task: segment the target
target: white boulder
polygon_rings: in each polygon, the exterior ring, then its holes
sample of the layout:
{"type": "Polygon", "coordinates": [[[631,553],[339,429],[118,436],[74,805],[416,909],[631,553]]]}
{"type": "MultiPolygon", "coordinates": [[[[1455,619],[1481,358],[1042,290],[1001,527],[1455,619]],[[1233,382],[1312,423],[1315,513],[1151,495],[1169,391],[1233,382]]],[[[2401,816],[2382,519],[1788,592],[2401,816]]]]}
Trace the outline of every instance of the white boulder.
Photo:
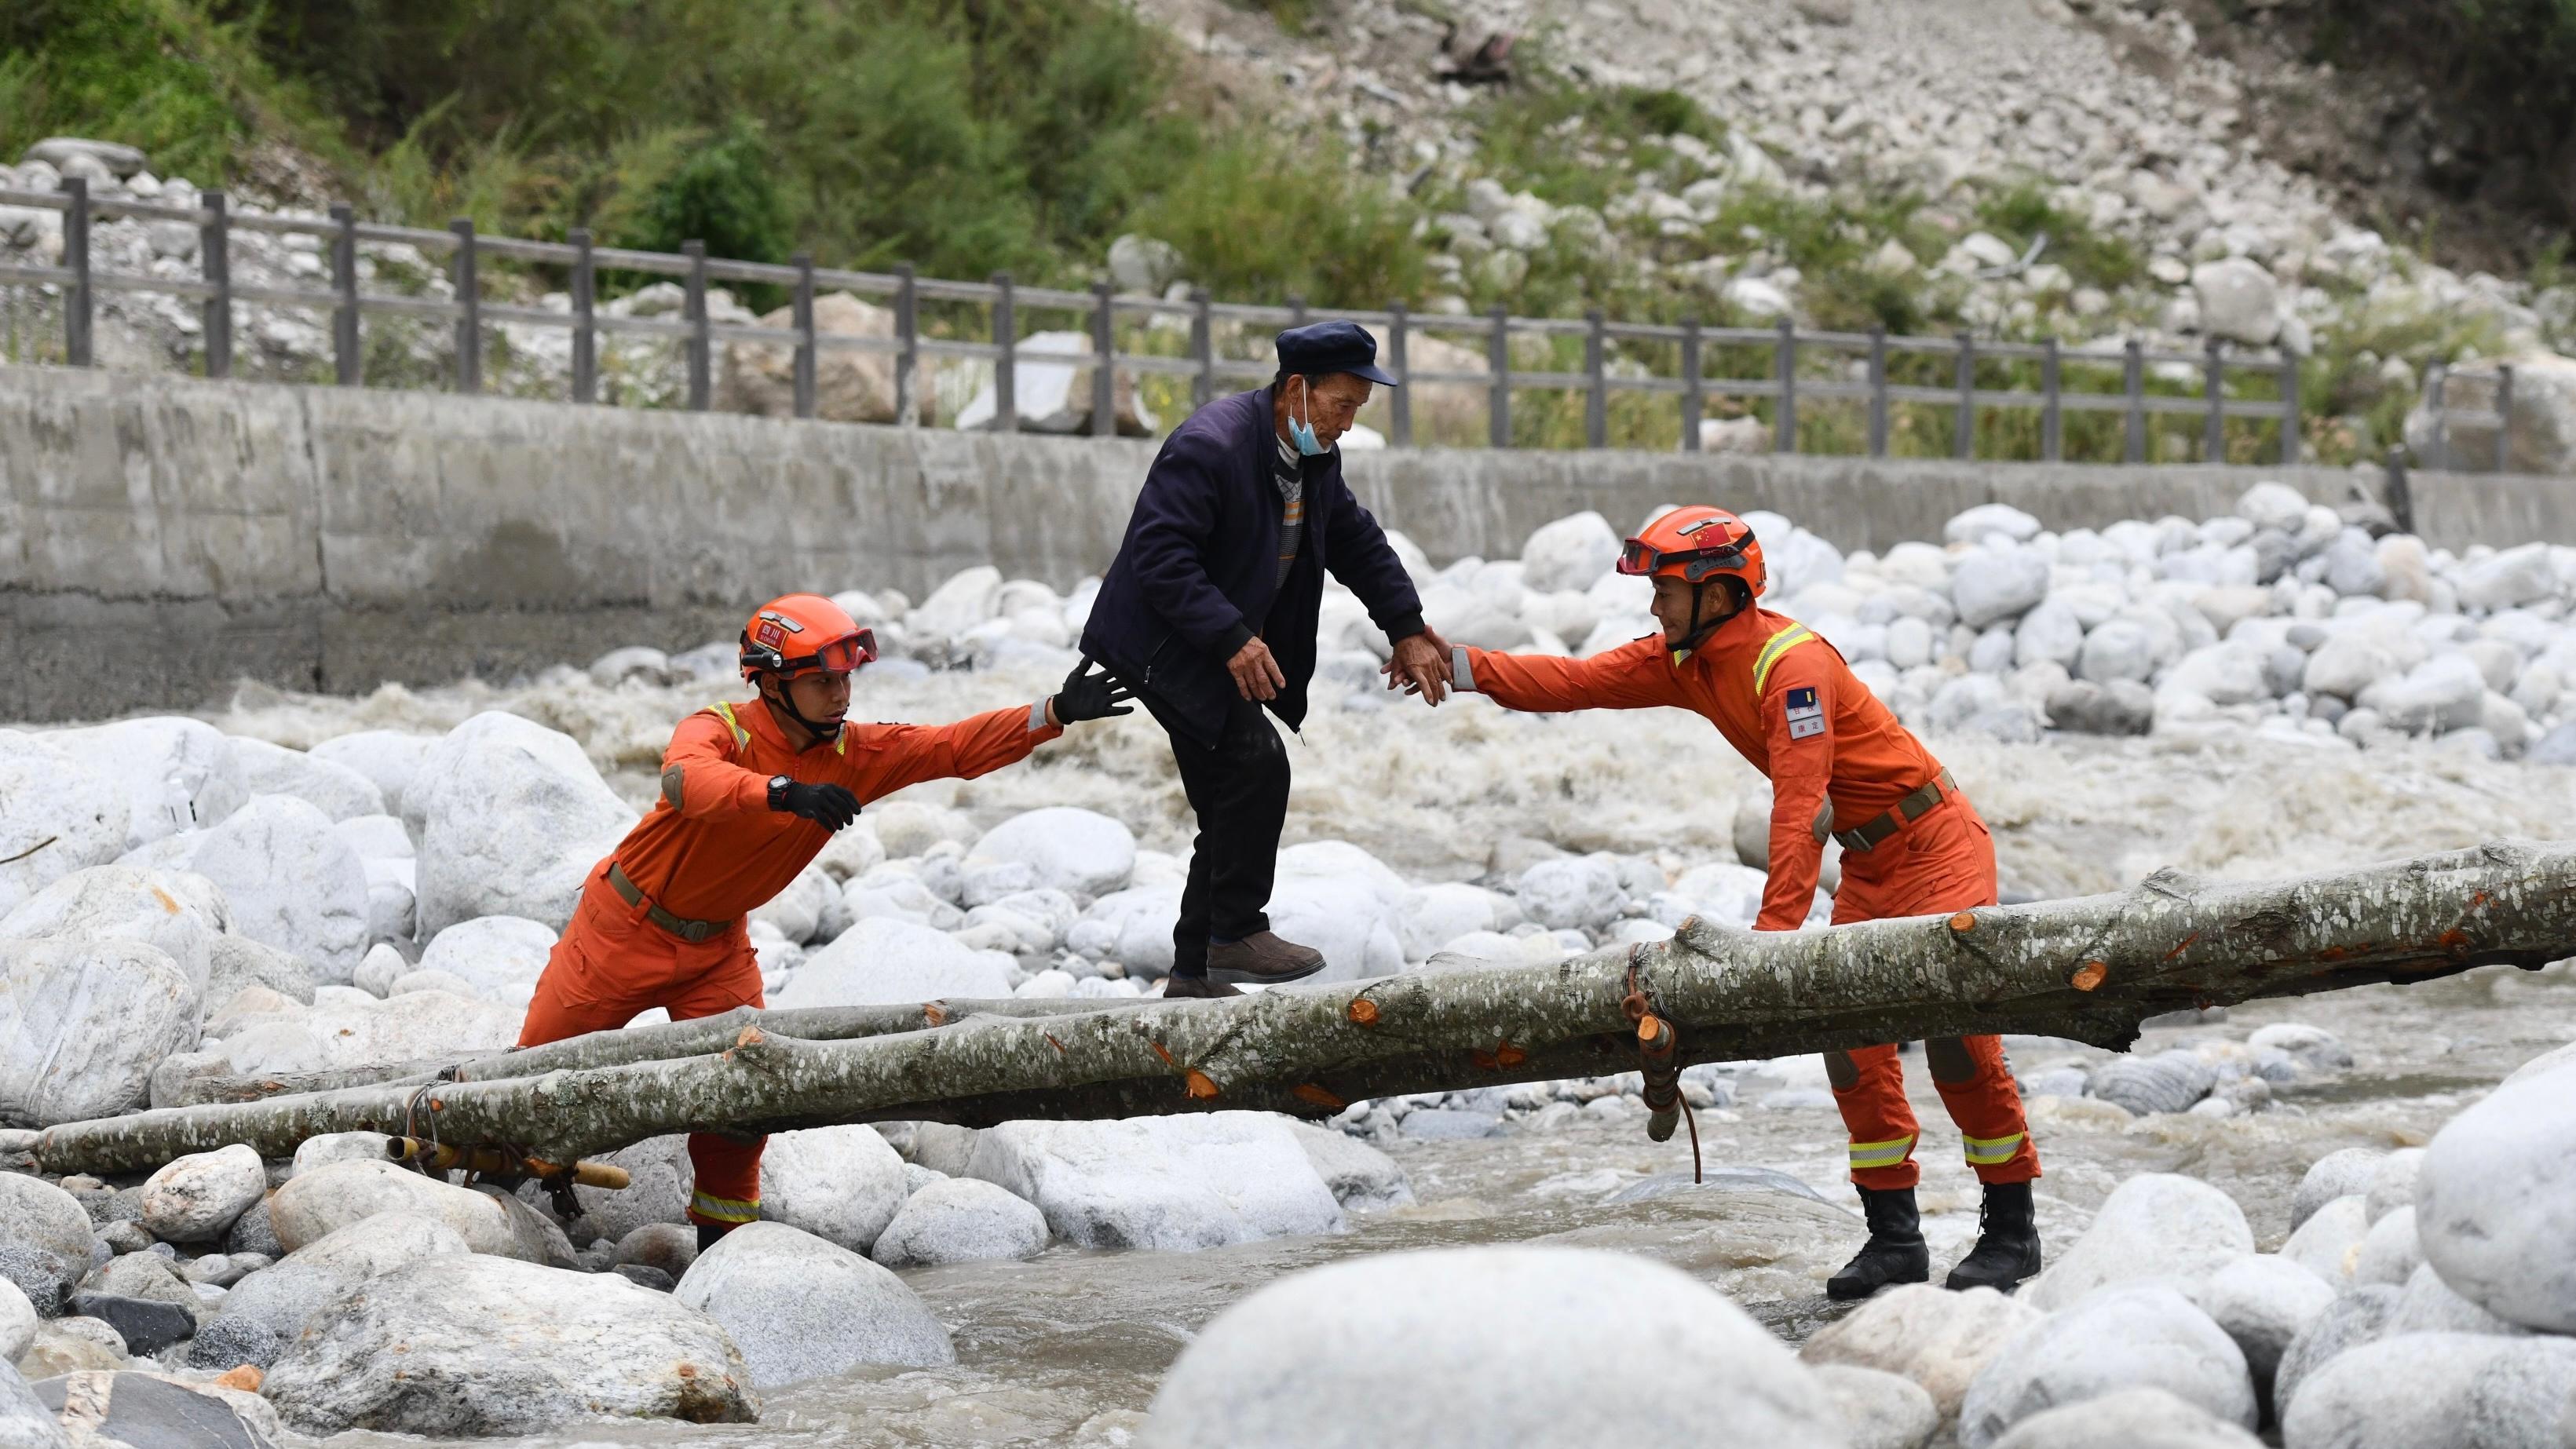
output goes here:
{"type": "Polygon", "coordinates": [[[1846,1316],[1820,1329],[1799,1352],[1809,1363],[1854,1365],[1902,1375],[1927,1390],[1943,1420],[1956,1417],[1970,1384],[2005,1342],[2044,1317],[2037,1309],[1985,1287],[1955,1293],[1933,1284],[1913,1284],[1882,1290],[1846,1316]]]}
{"type": "Polygon", "coordinates": [[[349,768],[375,784],[389,813],[406,817],[406,790],[432,748],[438,743],[438,737],[390,730],[368,730],[337,736],[314,745],[309,752],[314,759],[349,768]]]}
{"type": "Polygon", "coordinates": [[[2358,1284],[2403,1285],[2425,1259],[2416,1224],[2416,1210],[2410,1207],[2395,1209],[2372,1224],[2352,1258],[2352,1280],[2358,1284]]]}
{"type": "Polygon", "coordinates": [[[468,984],[478,995],[493,1000],[523,999],[541,976],[559,936],[556,930],[542,922],[518,916],[492,915],[461,921],[440,930],[423,950],[416,970],[447,972],[468,984]]]}
{"type": "Polygon", "coordinates": [[[1043,1251],[1051,1240],[1046,1220],[1037,1207],[994,1184],[978,1179],[940,1177],[910,1194],[876,1240],[870,1254],[876,1262],[890,1268],[932,1266],[969,1261],[1027,1259],[1043,1251]]]}
{"type": "Polygon", "coordinates": [[[1552,930],[1570,928],[1596,931],[1621,917],[1629,901],[1615,864],[1607,857],[1599,854],[1545,859],[1525,869],[1516,886],[1519,903],[1529,918],[1552,930]]]}
{"type": "Polygon", "coordinates": [[[2354,1192],[2333,1198],[2306,1215],[2281,1249],[2281,1256],[2299,1264],[2338,1289],[2350,1284],[2361,1246],[2370,1230],[2364,1194],[2354,1192]]]}
{"type": "Polygon", "coordinates": [[[1088,1122],[1014,1121],[977,1133],[964,1175],[996,1183],[1040,1208],[1054,1236],[1078,1247],[1126,1247],[1187,1251],[1276,1237],[1338,1233],[1346,1228],[1342,1209],[1305,1154],[1286,1120],[1269,1114],[1227,1111],[1203,1115],[1088,1122]]]}
{"type": "Polygon", "coordinates": [[[1136,851],[1134,835],[1122,822],[1093,811],[1069,807],[1049,807],[1025,812],[987,831],[969,850],[968,861],[983,859],[1024,863],[1034,871],[1036,887],[1058,889],[1085,901],[1125,889],[1134,871],[1136,851]]]}
{"type": "Polygon", "coordinates": [[[906,1199],[903,1162],[881,1134],[866,1123],[772,1133],[763,1154],[760,1172],[762,1219],[790,1226],[856,1253],[866,1254],[906,1199]]]}
{"type": "Polygon", "coordinates": [[[770,998],[770,1005],[781,1008],[922,1002],[945,997],[988,999],[1010,995],[1007,956],[971,949],[942,932],[888,916],[861,920],[839,938],[809,955],[770,998]]]}
{"type": "Polygon", "coordinates": [[[479,1255],[419,1259],[396,1269],[330,1307],[268,1372],[261,1391],[292,1427],[320,1437],[356,1428],[442,1437],[527,1435],[590,1417],[673,1418],[698,1423],[748,1423],[757,1416],[748,1367],[721,1327],[704,1313],[612,1274],[583,1274],[479,1255]]]}
{"type": "Polygon", "coordinates": [[[2562,1449],[2569,1403],[2576,1395],[2576,1342],[2554,1338],[2502,1338],[2471,1334],[2421,1333],[2391,1337],[2347,1351],[2305,1378],[2282,1415],[2284,1449],[2562,1449]]]}
{"type": "Polygon", "coordinates": [[[1400,935],[1407,961],[1425,960],[1450,940],[1473,931],[1507,931],[1524,918],[1520,906],[1510,897],[1464,882],[1435,884],[1407,892],[1398,905],[1400,935]]]}
{"type": "Polygon", "coordinates": [[[1822,1449],[1848,1442],[1823,1386],[1770,1333],[1720,1295],[1675,1269],[1628,1255],[1558,1248],[1493,1247],[1373,1255],[1303,1272],[1267,1286],[1225,1310],[1186,1349],[1162,1382],[1140,1443],[1150,1449],[1222,1444],[1244,1449],[1347,1449],[1393,1444],[1428,1449],[1514,1444],[1748,1443],[1775,1449],[1822,1449]]]}
{"type": "Polygon", "coordinates": [[[293,796],[313,805],[334,822],[384,813],[386,806],[381,789],[368,777],[349,766],[254,738],[234,737],[228,740],[244,790],[251,796],[272,794],[293,796]]]}
{"type": "Polygon", "coordinates": [[[157,1170],[143,1185],[140,1220],[156,1239],[169,1243],[219,1242],[236,1219],[267,1192],[265,1166],[255,1149],[234,1143],[216,1151],[183,1156],[157,1170]]]}
{"type": "Polygon", "coordinates": [[[22,1172],[0,1172],[0,1277],[10,1281],[44,1315],[53,1315],[90,1267],[94,1236],[91,1221],[78,1200],[56,1185],[22,1172]]]}
{"type": "Polygon", "coordinates": [[[1959,1435],[1963,1449],[1986,1449],[2015,1424],[2043,1410],[2131,1388],[2161,1388],[2222,1419],[2252,1430],[2259,1420],[2254,1386],[2242,1351],[2220,1326],[2175,1289],[2160,1283],[2130,1283],[2089,1295],[2021,1331],[2001,1348],[1971,1384],[1962,1406],[1959,1435]]]}
{"type": "Polygon", "coordinates": [[[506,1213],[492,1198],[384,1161],[329,1162],[291,1178],[268,1199],[269,1219],[278,1241],[290,1254],[333,1233],[383,1212],[413,1213],[440,1223],[456,1233],[474,1253],[520,1257],[506,1213]]]}
{"type": "Polygon", "coordinates": [[[1525,542],[1521,555],[1523,584],[1538,593],[1587,590],[1615,566],[1622,547],[1621,537],[1598,512],[1586,511],[1550,522],[1534,531],[1525,542]]]}
{"type": "Polygon", "coordinates": [[[1950,518],[1944,526],[1944,541],[1956,544],[1980,545],[1990,536],[2001,535],[2014,544],[2027,543],[2043,530],[2040,521],[2029,513],[2007,504],[1990,503],[1973,506],[1950,518]]]}
{"type": "Polygon", "coordinates": [[[516,716],[489,710],[464,721],[428,751],[403,798],[406,824],[416,823],[419,842],[418,927],[430,937],[458,922],[488,915],[518,915],[561,929],[568,922],[589,871],[608,855],[638,817],[604,783],[578,744],[568,736],[516,716]]]}
{"type": "Polygon", "coordinates": [[[2533,542],[2504,550],[2462,568],[2457,583],[2460,605],[2486,611],[2513,608],[2546,600],[2559,592],[2560,584],[2550,560],[2550,546],[2544,542],[2533,542]]]}
{"type": "Polygon", "coordinates": [[[2022,1420],[1994,1444],[1991,1449],[2259,1449],[2263,1441],[2235,1423],[2217,1417],[2161,1388],[2132,1388],[2047,1410],[2022,1420]]]}
{"type": "Polygon", "coordinates": [[[2336,1288],[2297,1261],[2277,1255],[2254,1254],[2235,1260],[2203,1280],[2193,1295],[2199,1306],[2237,1343],[2256,1379],[2268,1381],[2292,1341],[2337,1299],[2336,1288]]]}
{"type": "Polygon", "coordinates": [[[801,945],[828,934],[825,930],[826,921],[835,918],[843,930],[852,919],[843,903],[841,886],[827,871],[810,863],[771,899],[748,912],[749,924],[772,926],[789,941],[801,945]]]}
{"type": "MultiPolygon", "coordinates": [[[[125,802],[123,852],[180,831],[212,826],[248,799],[228,737],[204,721],[179,717],[149,717],[48,734],[41,738],[110,780],[125,802]]],[[[0,836],[0,855],[14,850],[0,836]]],[[[14,812],[0,809],[0,820],[14,812]]]]}
{"type": "Polygon", "coordinates": [[[0,913],[7,913],[58,879],[81,869],[111,861],[128,849],[130,775],[73,755],[44,737],[0,729],[0,862],[0,913]]]}
{"type": "Polygon", "coordinates": [[[2552,1333],[2576,1333],[2576,1102],[2569,1094],[2576,1072],[2564,1067],[2512,1081],[2449,1121],[2428,1146],[2414,1189],[2412,1214],[2424,1257],[2453,1289],[2508,1321],[2552,1333]]]}
{"type": "Polygon", "coordinates": [[[1928,1392],[1902,1376],[1857,1366],[1833,1364],[1812,1367],[1813,1377],[1822,1385],[1845,1429],[1849,1449],[1923,1449],[1939,1426],[1940,1418],[1928,1392]]]}
{"type": "Polygon", "coordinates": [[[2021,1292],[2021,1299],[2046,1312],[2064,1309],[2106,1285],[2142,1278],[2164,1278],[2183,1285],[2203,1279],[2231,1261],[2254,1251],[2253,1235],[2241,1209],[2226,1193],[2199,1180],[2175,1174],[2140,1174],[2121,1183],[2104,1202],[2085,1234],[2021,1292]]]}
{"type": "Polygon", "coordinates": [[[2052,574],[2050,562],[2035,549],[2011,546],[1974,549],[1962,557],[1950,580],[1960,622],[1975,630],[2017,619],[2048,596],[2052,574]]]}
{"type": "Polygon", "coordinates": [[[2259,346],[2270,344],[2281,331],[2277,287],[2271,274],[2260,264],[2246,257],[2229,257],[2196,265],[2191,272],[2192,294],[2198,305],[2201,330],[2212,336],[2259,346]]]}
{"type": "MultiPolygon", "coordinates": [[[[2370,1176],[2386,1154],[2376,1148],[2337,1148],[2312,1162],[2290,1198],[2290,1229],[2296,1234],[2323,1205],[2356,1192],[2370,1192],[2370,1176]]],[[[2262,1045],[2262,1032],[2256,1032],[2246,1045],[2262,1045]]]]}
{"type": "Polygon", "coordinates": [[[322,982],[348,982],[368,946],[368,884],[363,864],[318,808],[292,796],[257,796],[212,828],[178,834],[146,846],[128,859],[134,865],[194,872],[215,883],[228,906],[232,930],[304,961],[322,982]]]}
{"type": "Polygon", "coordinates": [[[146,1104],[152,1071],[163,1059],[196,1047],[203,1013],[199,987],[165,952],[135,940],[58,938],[0,942],[0,1124],[38,1127],[115,1115],[146,1104]]]}
{"type": "Polygon", "coordinates": [[[892,1272],[846,1248],[781,1223],[758,1222],[739,1227],[697,1255],[672,1292],[673,1300],[707,1315],[732,1338],[755,1386],[767,1388],[835,1374],[863,1364],[932,1368],[956,1362],[947,1330],[906,1284],[892,1272]]]}
{"type": "Polygon", "coordinates": [[[149,944],[167,954],[203,996],[210,991],[214,946],[230,917],[219,891],[200,876],[115,864],[88,868],[55,881],[0,918],[0,940],[62,939],[96,941],[119,939],[149,944]]]}
{"type": "Polygon", "coordinates": [[[2346,1290],[2294,1339],[2276,1369],[2271,1391],[2276,1414],[2295,1402],[2306,1377],[2345,1352],[2383,1337],[2403,1301],[2403,1289],[2375,1283],[2346,1290]]]}
{"type": "Polygon", "coordinates": [[[272,1364],[323,1309],[370,1281],[419,1258],[436,1256],[463,1257],[470,1251],[463,1239],[443,1221],[415,1212],[397,1210],[374,1214],[335,1230],[238,1281],[199,1329],[191,1361],[203,1367],[227,1368],[239,1363],[272,1364]]]}

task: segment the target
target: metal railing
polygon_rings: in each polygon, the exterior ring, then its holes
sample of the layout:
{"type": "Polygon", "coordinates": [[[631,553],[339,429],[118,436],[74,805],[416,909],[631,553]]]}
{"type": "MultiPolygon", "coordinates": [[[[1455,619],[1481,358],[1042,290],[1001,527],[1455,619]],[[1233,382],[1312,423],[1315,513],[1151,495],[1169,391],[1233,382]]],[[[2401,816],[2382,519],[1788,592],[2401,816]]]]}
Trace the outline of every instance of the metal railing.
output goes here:
{"type": "MultiPolygon", "coordinates": [[[[2068,414],[2120,414],[2124,461],[2148,462],[2151,416],[2195,417],[2203,459],[2224,461],[2229,418],[2277,422],[2281,461],[2298,462],[2301,436],[2298,359],[2232,354],[2215,338],[2199,353],[2150,352],[2134,338],[2115,351],[2041,343],[1799,330],[1786,318],[1766,329],[1612,322],[1596,311],[1578,319],[1413,314],[1401,305],[1367,313],[1214,302],[1203,288],[1184,301],[1116,294],[1106,280],[1085,291],[1018,286],[1006,272],[980,283],[816,267],[807,253],[784,265],[710,258],[695,240],[676,254],[599,247],[579,228],[563,244],[483,236],[465,219],[442,231],[359,222],[348,206],[333,206],[328,220],[232,212],[222,191],[202,192],[195,208],[90,194],[84,180],[66,179],[57,193],[0,190],[0,203],[63,213],[62,266],[0,265],[0,282],[61,287],[65,361],[91,366],[93,312],[99,291],[160,293],[201,299],[206,375],[231,375],[234,307],[255,303],[329,311],[337,382],[362,383],[361,316],[370,311],[453,322],[453,388],[466,394],[482,390],[483,326],[497,322],[571,330],[570,401],[598,401],[598,336],[613,333],[674,338],[683,348],[687,408],[709,409],[717,342],[793,347],[794,415],[814,416],[818,354],[830,349],[893,357],[896,420],[916,420],[925,358],[987,361],[994,367],[995,430],[1018,428],[1017,367],[1030,362],[1091,368],[1090,431],[1115,434],[1117,373],[1188,378],[1193,407],[1206,405],[1224,383],[1268,381],[1272,363],[1220,356],[1214,341],[1218,322],[1274,328],[1335,316],[1383,330],[1388,370],[1405,382],[1484,388],[1488,444],[1513,446],[1513,393],[1544,390],[1581,394],[1585,447],[1608,447],[1610,397],[1628,391],[1678,399],[1680,449],[1698,451],[1712,399],[1770,403],[1772,451],[1797,452],[1801,406],[1843,401],[1862,404],[1869,455],[1888,455],[1894,406],[1923,404],[1952,412],[1950,455],[1974,458],[1980,412],[2036,411],[2042,459],[2061,459],[2068,414]],[[201,276],[190,279],[113,274],[91,266],[90,229],[99,217],[195,224],[201,276]],[[314,236],[328,244],[330,288],[247,286],[231,280],[231,232],[314,236]],[[406,244],[448,257],[454,301],[359,290],[359,243],[406,244]],[[486,256],[565,269],[570,307],[565,312],[485,301],[479,263],[486,256]],[[679,278],[686,297],[679,320],[610,315],[596,305],[600,270],[679,278]],[[711,280],[785,288],[792,298],[791,327],[715,323],[707,307],[711,280]],[[888,300],[894,316],[891,337],[830,332],[813,325],[818,287],[888,300]],[[1014,330],[1022,307],[1075,311],[1088,317],[1089,351],[1029,351],[1014,330]],[[1486,367],[1475,372],[1410,368],[1408,340],[1444,332],[1480,335],[1486,367]],[[1118,350],[1119,318],[1183,321],[1190,351],[1183,357],[1118,350]],[[990,311],[990,341],[923,335],[923,302],[975,303],[990,311]],[[1511,343],[1521,337],[1582,339],[1582,371],[1515,370],[1511,343]],[[1678,352],[1678,375],[1640,375],[1608,365],[1614,344],[1665,344],[1678,352]],[[1703,364],[1711,349],[1768,350],[1766,376],[1706,376],[1703,364]],[[1949,358],[1948,387],[1891,380],[1891,358],[1949,358]],[[1980,387],[1979,364],[2038,363],[2038,389],[1980,387]],[[2200,385],[2194,396],[2149,393],[2152,368],[2187,369],[2200,385]],[[2067,389],[2066,372],[2119,370],[2119,390],[2067,389]],[[2230,399],[2230,376],[2269,378],[2275,397],[2230,399]],[[1845,381],[1800,375],[1818,354],[1844,360],[1845,381]]],[[[2501,368],[2493,411],[2444,411],[2436,374],[2434,408],[2446,441],[2453,422],[2496,427],[2495,468],[2507,464],[2511,371],[2501,368]]],[[[1393,446],[1413,446],[1415,392],[1402,386],[1387,393],[1393,446]]]]}

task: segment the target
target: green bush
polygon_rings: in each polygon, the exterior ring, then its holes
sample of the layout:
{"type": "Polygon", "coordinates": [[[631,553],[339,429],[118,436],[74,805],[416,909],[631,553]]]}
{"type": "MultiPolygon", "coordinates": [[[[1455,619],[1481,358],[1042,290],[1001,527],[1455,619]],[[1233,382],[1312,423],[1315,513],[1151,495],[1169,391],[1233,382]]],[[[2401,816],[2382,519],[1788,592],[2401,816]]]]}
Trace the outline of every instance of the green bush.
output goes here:
{"type": "Polygon", "coordinates": [[[2096,231],[2088,221],[2054,207],[2046,188],[2033,182],[1985,198],[1976,211],[1981,224],[2021,252],[2043,235],[2049,239],[2038,260],[2063,266],[2078,285],[2092,285],[2112,292],[2136,282],[2144,275],[2144,261],[2126,240],[2096,231]]]}
{"type": "Polygon", "coordinates": [[[185,0],[11,0],[0,8],[0,157],[14,159],[28,146],[52,134],[72,134],[119,140],[144,148],[162,175],[186,175],[202,185],[220,185],[231,171],[237,149],[300,106],[269,74],[240,26],[217,23],[185,0]]]}
{"type": "Polygon", "coordinates": [[[1351,173],[1334,146],[1312,144],[1303,152],[1266,137],[1248,135],[1212,143],[1198,152],[1162,195],[1140,202],[1130,220],[1135,227],[1168,241],[1184,255],[1192,278],[1223,297],[1274,300],[1296,295],[1319,307],[1371,308],[1418,299],[1426,289],[1422,249],[1411,237],[1412,215],[1379,182],[1351,173]]]}

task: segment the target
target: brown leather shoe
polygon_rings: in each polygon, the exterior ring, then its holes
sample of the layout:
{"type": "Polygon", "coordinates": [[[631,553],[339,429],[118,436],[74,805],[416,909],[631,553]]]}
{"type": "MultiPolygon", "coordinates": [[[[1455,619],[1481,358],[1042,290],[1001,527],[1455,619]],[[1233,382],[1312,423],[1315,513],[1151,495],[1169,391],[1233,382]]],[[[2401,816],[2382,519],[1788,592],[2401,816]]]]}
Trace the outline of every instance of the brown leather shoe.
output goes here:
{"type": "Polygon", "coordinates": [[[1214,982],[1205,976],[1186,976],[1176,974],[1166,977],[1163,993],[1165,999],[1207,999],[1242,996],[1242,992],[1232,985],[1214,982]]]}
{"type": "Polygon", "coordinates": [[[1211,944],[1208,951],[1208,975],[1211,980],[1224,983],[1274,985],[1301,979],[1320,971],[1326,963],[1321,952],[1283,939],[1266,929],[1234,943],[1211,944]]]}

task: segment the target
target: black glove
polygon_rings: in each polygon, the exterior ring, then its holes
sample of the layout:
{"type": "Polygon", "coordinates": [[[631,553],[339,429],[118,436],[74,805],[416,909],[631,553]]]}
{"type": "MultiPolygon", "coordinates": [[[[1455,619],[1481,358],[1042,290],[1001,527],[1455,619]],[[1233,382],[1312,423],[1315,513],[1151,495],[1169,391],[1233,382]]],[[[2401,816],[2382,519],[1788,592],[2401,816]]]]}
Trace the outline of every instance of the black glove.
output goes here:
{"type": "Polygon", "coordinates": [[[1076,722],[1132,714],[1132,691],[1086,656],[1067,677],[1062,688],[1051,700],[1052,713],[1059,724],[1068,725],[1076,722]]]}
{"type": "Polygon", "coordinates": [[[775,793],[771,808],[816,822],[835,832],[849,825],[861,813],[862,803],[851,791],[837,784],[814,784],[792,781],[775,793]]]}

